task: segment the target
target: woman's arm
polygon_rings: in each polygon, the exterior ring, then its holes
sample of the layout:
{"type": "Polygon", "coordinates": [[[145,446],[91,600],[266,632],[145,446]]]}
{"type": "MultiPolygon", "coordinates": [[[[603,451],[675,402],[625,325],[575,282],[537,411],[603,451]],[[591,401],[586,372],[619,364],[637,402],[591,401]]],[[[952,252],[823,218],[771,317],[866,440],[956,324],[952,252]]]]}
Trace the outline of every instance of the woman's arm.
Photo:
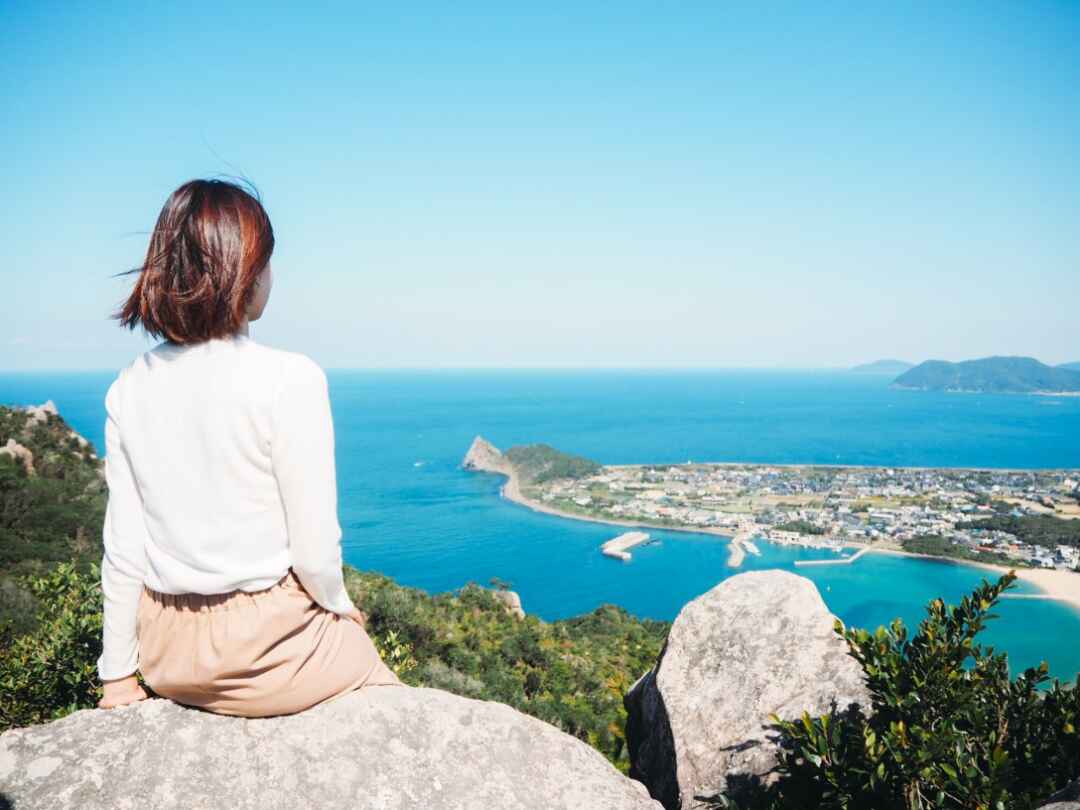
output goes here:
{"type": "Polygon", "coordinates": [[[333,425],[326,374],[312,359],[297,354],[287,363],[274,403],[274,432],[271,449],[273,466],[284,505],[293,570],[304,587],[315,601],[328,610],[343,615],[355,614],[356,610],[344,587],[340,539],[342,534],[337,515],[337,492],[333,425]]]}
{"type": "Polygon", "coordinates": [[[104,685],[104,696],[99,705],[104,709],[147,697],[133,675],[138,667],[138,641],[136,631],[136,618],[139,598],[144,585],[145,559],[145,526],[141,500],[127,456],[122,444],[117,419],[117,379],[110,387],[105,400],[107,416],[105,430],[105,471],[108,495],[103,531],[104,554],[101,567],[101,579],[104,605],[103,618],[103,651],[97,663],[98,673],[104,685]]]}

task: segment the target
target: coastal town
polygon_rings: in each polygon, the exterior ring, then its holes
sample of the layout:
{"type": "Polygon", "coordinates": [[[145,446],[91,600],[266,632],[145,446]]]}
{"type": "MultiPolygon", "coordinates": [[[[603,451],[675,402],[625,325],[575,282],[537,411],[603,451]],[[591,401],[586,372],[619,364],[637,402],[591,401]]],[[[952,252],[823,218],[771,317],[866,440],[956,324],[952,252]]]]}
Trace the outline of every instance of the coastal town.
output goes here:
{"type": "Polygon", "coordinates": [[[649,528],[714,534],[729,542],[728,568],[739,568],[749,555],[763,555],[761,542],[825,550],[823,554],[800,556],[794,566],[851,565],[870,552],[954,560],[1003,572],[1011,570],[1037,590],[1014,598],[1056,599],[1080,609],[1080,470],[1029,470],[710,463],[646,465],[605,465],[540,444],[514,446],[504,452],[477,435],[462,462],[463,469],[504,475],[503,497],[536,511],[624,528],[599,548],[606,557],[630,563],[634,547],[650,541],[649,528]]]}
{"type": "Polygon", "coordinates": [[[523,496],[564,513],[608,521],[725,532],[734,536],[746,551],[757,552],[751,538],[759,537],[771,542],[840,551],[846,547],[869,544],[879,548],[911,549],[913,541],[932,537],[957,556],[1004,561],[1048,569],[1076,569],[1080,564],[1080,544],[1031,541],[1007,530],[1010,518],[1040,518],[1074,522],[1080,532],[1080,471],[1023,471],[718,464],[606,466],[590,475],[525,484],[523,496]]]}

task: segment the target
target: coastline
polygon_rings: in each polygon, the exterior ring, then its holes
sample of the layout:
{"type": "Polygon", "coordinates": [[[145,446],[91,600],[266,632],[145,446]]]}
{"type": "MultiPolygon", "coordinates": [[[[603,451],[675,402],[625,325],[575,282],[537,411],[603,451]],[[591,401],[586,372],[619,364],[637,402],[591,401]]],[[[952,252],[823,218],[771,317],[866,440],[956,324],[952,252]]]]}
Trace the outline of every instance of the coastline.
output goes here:
{"type": "Polygon", "coordinates": [[[1030,390],[1018,391],[1010,390],[1000,391],[977,389],[943,388],[919,386],[908,386],[895,383],[889,387],[895,390],[922,392],[933,392],[957,394],[980,394],[997,395],[1001,394],[1014,395],[1028,395],[1058,397],[1080,397],[1080,391],[1060,391],[1030,390]]]}
{"type": "MultiPolygon", "coordinates": [[[[876,553],[919,558],[982,568],[1003,574],[1011,570],[1015,571],[1017,578],[1036,587],[1041,593],[1033,595],[1015,595],[1019,598],[1041,598],[1064,602],[1080,612],[1080,575],[1067,571],[1018,567],[1014,568],[991,563],[910,552],[851,541],[844,544],[876,553]]],[[[567,519],[634,528],[648,528],[718,536],[733,539],[732,532],[711,527],[676,527],[613,519],[609,520],[563,512],[530,499],[522,493],[516,473],[512,470],[498,470],[496,474],[504,475],[506,479],[499,493],[508,500],[537,512],[567,519]]]]}

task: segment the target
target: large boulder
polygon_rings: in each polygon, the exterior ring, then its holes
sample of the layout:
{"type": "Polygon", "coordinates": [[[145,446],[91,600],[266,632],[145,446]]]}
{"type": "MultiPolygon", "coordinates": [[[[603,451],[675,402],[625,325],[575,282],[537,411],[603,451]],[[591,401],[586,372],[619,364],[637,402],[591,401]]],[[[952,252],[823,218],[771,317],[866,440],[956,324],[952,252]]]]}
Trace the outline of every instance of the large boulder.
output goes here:
{"type": "Polygon", "coordinates": [[[212,808],[319,808],[348,810],[414,808],[493,810],[497,808],[661,810],[642,785],[622,775],[595,749],[548,724],[497,702],[470,699],[426,687],[372,686],[293,716],[259,719],[232,718],[189,709],[159,698],[115,710],[85,710],[46,725],[11,731],[0,736],[0,807],[93,809],[212,808]]]}
{"type": "Polygon", "coordinates": [[[834,621],[812,581],[785,571],[749,572],[726,580],[684,606],[675,620],[655,666],[638,680],[623,699],[628,712],[627,739],[631,760],[631,776],[642,781],[668,810],[701,806],[696,797],[738,792],[739,788],[765,779],[777,762],[777,748],[769,729],[769,714],[774,713],[785,719],[826,711],[834,700],[842,709],[853,703],[870,705],[860,665],[848,655],[846,643],[834,633],[834,621]]]}

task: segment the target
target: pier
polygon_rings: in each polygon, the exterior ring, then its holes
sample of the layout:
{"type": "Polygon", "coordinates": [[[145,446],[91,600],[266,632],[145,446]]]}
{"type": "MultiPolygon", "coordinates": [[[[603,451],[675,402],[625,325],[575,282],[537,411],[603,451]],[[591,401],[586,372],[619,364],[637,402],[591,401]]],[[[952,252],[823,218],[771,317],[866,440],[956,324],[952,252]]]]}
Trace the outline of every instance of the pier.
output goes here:
{"type": "Polygon", "coordinates": [[[795,560],[794,566],[813,566],[836,565],[850,565],[872,549],[868,547],[864,547],[853,555],[845,558],[832,560],[795,560]]]}
{"type": "Polygon", "coordinates": [[[628,550],[634,546],[646,542],[650,536],[644,532],[627,532],[602,544],[601,551],[605,555],[626,561],[631,560],[631,555],[628,550]]]}
{"type": "Polygon", "coordinates": [[[747,527],[744,523],[731,539],[729,556],[726,567],[737,568],[741,566],[748,551],[760,555],[760,552],[750,539],[757,533],[758,527],[755,523],[747,527]]]}

